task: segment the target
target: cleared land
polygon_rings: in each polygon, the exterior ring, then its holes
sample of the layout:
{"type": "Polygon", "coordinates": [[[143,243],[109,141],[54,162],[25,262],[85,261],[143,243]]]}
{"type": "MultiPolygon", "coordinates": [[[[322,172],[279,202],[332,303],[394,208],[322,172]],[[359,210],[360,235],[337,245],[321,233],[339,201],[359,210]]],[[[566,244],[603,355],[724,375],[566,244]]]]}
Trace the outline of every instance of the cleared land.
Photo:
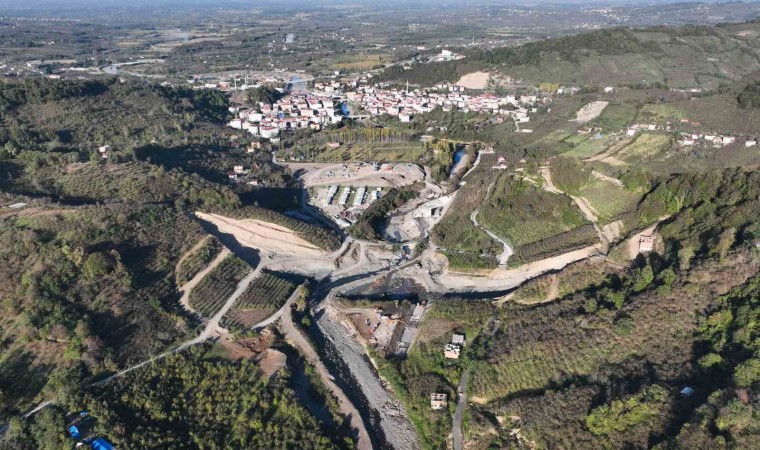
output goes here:
{"type": "Polygon", "coordinates": [[[462,86],[468,89],[485,89],[488,85],[490,77],[490,73],[486,72],[479,71],[462,76],[456,83],[457,85],[462,86]]]}
{"type": "Polygon", "coordinates": [[[417,164],[382,164],[377,171],[371,164],[363,163],[335,164],[285,163],[291,170],[303,172],[301,178],[306,187],[335,185],[359,187],[363,186],[384,187],[400,187],[424,180],[425,172],[417,164]]]}
{"type": "Polygon", "coordinates": [[[303,239],[289,229],[275,224],[253,219],[232,219],[216,214],[208,214],[200,212],[195,212],[197,217],[214,225],[218,228],[219,232],[233,235],[241,244],[264,251],[279,254],[287,254],[312,257],[316,257],[326,254],[323,250],[303,239]]]}
{"type": "Polygon", "coordinates": [[[585,123],[593,120],[599,117],[605,109],[609,104],[609,102],[603,101],[594,101],[584,106],[578,111],[574,120],[579,123],[585,123]]]}

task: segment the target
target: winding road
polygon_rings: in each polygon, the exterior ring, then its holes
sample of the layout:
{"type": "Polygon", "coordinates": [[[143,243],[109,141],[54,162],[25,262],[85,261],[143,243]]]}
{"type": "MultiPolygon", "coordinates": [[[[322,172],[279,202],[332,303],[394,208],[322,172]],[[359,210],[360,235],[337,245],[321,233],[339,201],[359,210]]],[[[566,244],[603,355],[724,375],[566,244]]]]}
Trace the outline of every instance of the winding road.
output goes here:
{"type": "Polygon", "coordinates": [[[509,245],[508,243],[486,228],[477,222],[477,215],[479,212],[479,210],[475,210],[470,214],[470,219],[474,226],[480,229],[490,236],[493,239],[500,243],[503,247],[503,251],[498,258],[500,266],[506,266],[509,259],[513,253],[513,249],[509,245]]]}

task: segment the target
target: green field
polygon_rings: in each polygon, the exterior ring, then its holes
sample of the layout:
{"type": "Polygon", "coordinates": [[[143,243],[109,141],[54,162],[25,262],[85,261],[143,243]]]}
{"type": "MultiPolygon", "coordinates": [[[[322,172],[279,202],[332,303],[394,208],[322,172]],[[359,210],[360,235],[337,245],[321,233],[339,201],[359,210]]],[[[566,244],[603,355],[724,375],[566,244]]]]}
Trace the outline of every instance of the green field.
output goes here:
{"type": "Polygon", "coordinates": [[[686,117],[686,112],[681,109],[669,104],[650,104],[645,105],[640,109],[639,116],[643,121],[647,121],[651,120],[659,122],[682,119],[686,117]]]}
{"type": "Polygon", "coordinates": [[[629,144],[614,155],[616,158],[625,160],[630,162],[653,157],[669,149],[672,145],[672,139],[669,135],[649,133],[641,133],[629,144]]]}
{"type": "Polygon", "coordinates": [[[580,189],[581,196],[587,199],[598,215],[599,222],[605,224],[609,222],[614,218],[624,213],[635,209],[637,202],[641,199],[641,195],[630,191],[609,181],[601,180],[592,176],[591,182],[580,189]]]}
{"type": "Polygon", "coordinates": [[[611,145],[615,142],[611,136],[605,135],[596,140],[592,134],[580,135],[575,134],[565,139],[561,142],[569,144],[572,148],[568,151],[562,153],[565,156],[580,158],[587,158],[603,152],[611,145]]]}
{"type": "Polygon", "coordinates": [[[424,148],[421,143],[411,141],[409,142],[377,143],[363,143],[347,144],[335,149],[327,149],[316,156],[315,161],[322,162],[342,162],[365,161],[392,162],[416,162],[425,152],[424,148]]]}
{"type": "Polygon", "coordinates": [[[478,222],[514,246],[520,246],[539,241],[569,231],[582,225],[586,222],[580,211],[569,196],[549,193],[524,181],[517,180],[510,176],[503,176],[497,182],[491,195],[483,205],[478,216],[478,222]]]}
{"type": "Polygon", "coordinates": [[[633,123],[636,117],[637,110],[634,105],[626,103],[615,103],[607,106],[600,116],[597,122],[603,129],[606,133],[613,132],[617,132],[623,129],[633,123]]]}

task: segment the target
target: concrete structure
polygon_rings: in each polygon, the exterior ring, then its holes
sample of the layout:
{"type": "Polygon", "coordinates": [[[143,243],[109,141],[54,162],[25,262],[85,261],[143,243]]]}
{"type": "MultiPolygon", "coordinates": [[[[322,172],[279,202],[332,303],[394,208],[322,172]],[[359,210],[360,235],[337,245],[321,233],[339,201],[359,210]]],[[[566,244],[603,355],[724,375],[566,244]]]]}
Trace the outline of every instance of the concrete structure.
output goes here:
{"type": "Polygon", "coordinates": [[[642,236],[639,241],[639,253],[647,253],[653,251],[654,241],[654,236],[642,236]]]}
{"type": "Polygon", "coordinates": [[[446,344],[444,348],[444,356],[449,359],[458,359],[461,353],[461,349],[458,345],[450,344],[446,344]]]}
{"type": "Polygon", "coordinates": [[[431,409],[436,410],[444,409],[448,405],[447,398],[447,394],[443,393],[431,393],[431,409]]]}

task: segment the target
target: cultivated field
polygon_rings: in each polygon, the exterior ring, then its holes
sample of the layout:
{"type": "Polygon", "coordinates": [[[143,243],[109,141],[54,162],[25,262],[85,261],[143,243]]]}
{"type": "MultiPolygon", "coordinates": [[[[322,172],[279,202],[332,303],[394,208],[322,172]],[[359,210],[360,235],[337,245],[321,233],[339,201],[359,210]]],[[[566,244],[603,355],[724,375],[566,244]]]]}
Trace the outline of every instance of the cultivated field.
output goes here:
{"type": "Polygon", "coordinates": [[[250,327],[267,318],[284,304],[297,287],[297,283],[293,280],[273,272],[265,271],[254,280],[237,300],[231,309],[222,319],[220,325],[232,332],[239,331],[250,327]]]}
{"type": "Polygon", "coordinates": [[[239,282],[251,271],[251,267],[246,263],[237,257],[230,255],[217,267],[210,273],[190,292],[189,303],[192,308],[206,318],[213,316],[235,290],[239,282]]]}
{"type": "Polygon", "coordinates": [[[178,286],[182,286],[194,277],[195,275],[208,266],[208,265],[221,251],[223,247],[221,243],[214,236],[209,236],[202,241],[189,253],[184,256],[178,265],[176,277],[178,286]]]}

